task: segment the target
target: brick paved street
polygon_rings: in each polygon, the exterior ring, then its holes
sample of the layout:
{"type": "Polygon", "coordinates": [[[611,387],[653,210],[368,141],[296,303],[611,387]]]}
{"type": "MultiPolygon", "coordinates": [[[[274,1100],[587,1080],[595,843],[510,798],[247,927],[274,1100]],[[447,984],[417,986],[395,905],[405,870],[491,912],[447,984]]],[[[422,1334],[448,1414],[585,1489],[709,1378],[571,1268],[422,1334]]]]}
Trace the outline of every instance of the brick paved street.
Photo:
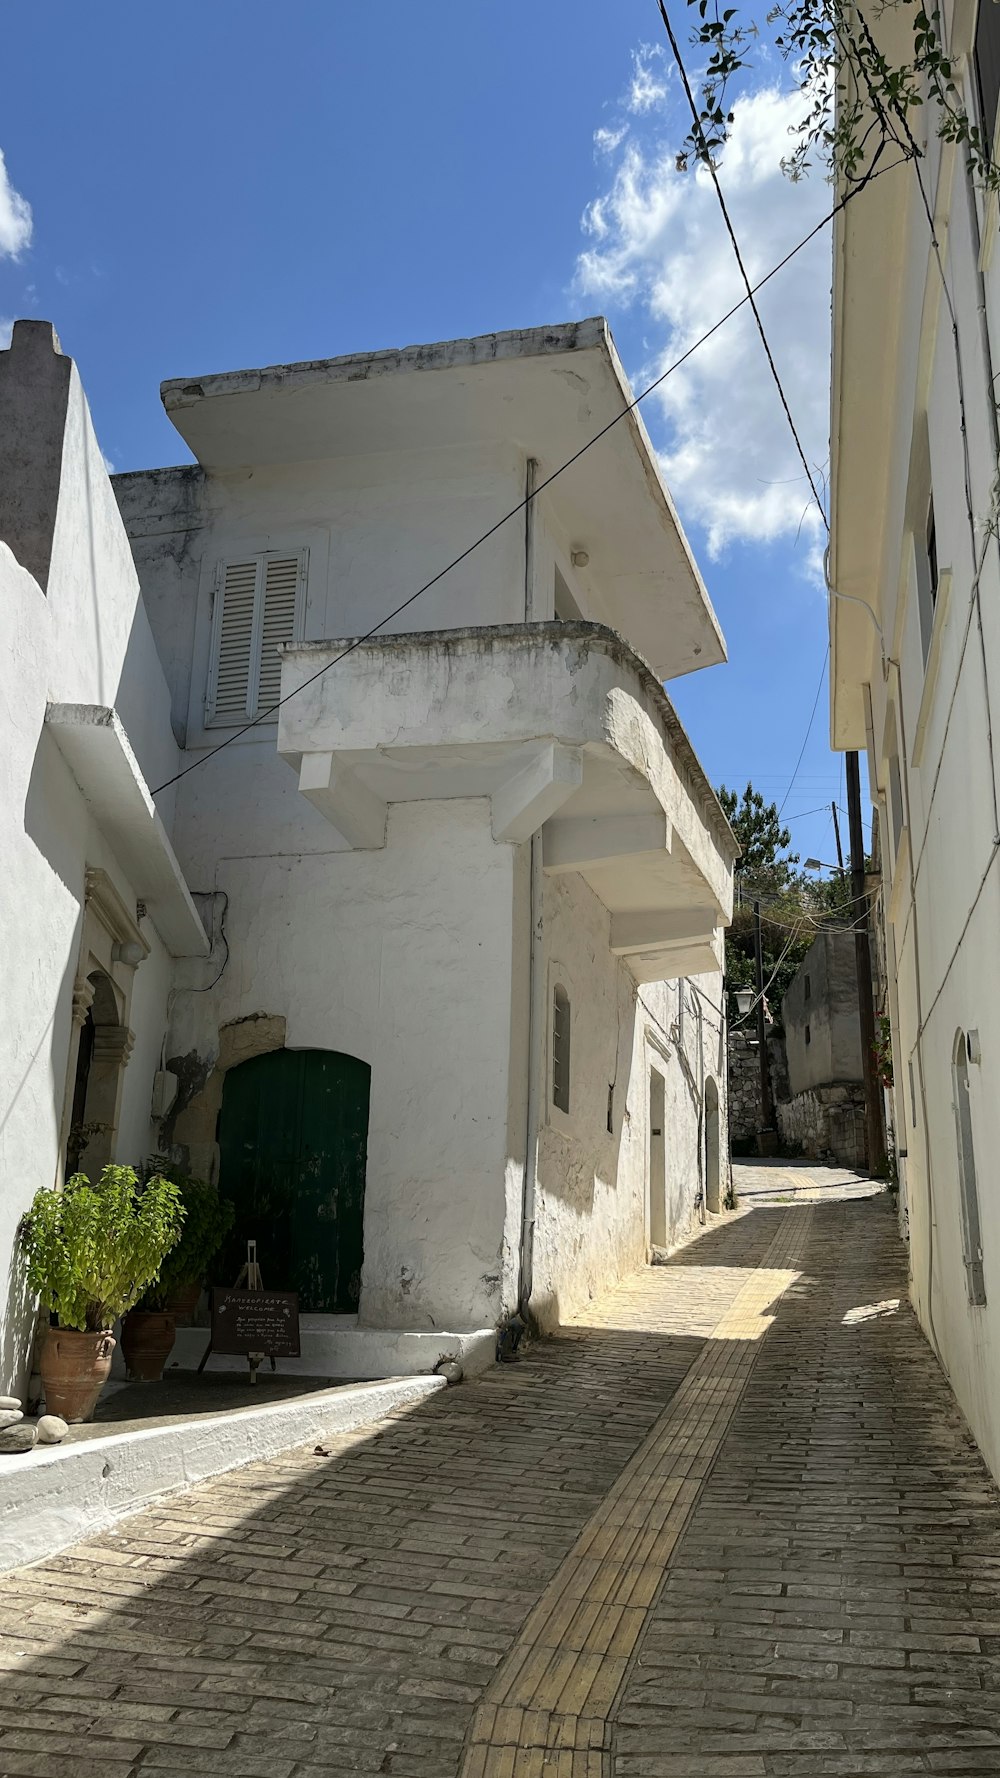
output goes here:
{"type": "Polygon", "coordinates": [[[512,1365],[341,1442],[232,1473],[126,1521],[113,1532],[0,1582],[0,1773],[5,1778],[337,1778],[368,1772],[432,1778],[741,1778],[1000,1773],[1000,1505],[935,1361],[905,1306],[905,1265],[886,1198],[859,1197],[849,1176],[799,1168],[740,1169],[745,1211],[595,1304],[586,1321],[512,1365]]]}

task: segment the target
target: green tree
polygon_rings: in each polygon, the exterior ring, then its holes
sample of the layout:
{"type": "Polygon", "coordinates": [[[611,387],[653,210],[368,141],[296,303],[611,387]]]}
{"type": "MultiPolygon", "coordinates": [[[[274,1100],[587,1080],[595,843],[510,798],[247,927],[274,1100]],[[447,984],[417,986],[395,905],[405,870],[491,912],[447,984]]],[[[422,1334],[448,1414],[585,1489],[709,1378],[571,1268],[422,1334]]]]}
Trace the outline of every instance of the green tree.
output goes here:
{"type": "MultiPolygon", "coordinates": [[[[791,833],[782,823],[778,808],[748,782],[741,795],[722,784],[716,793],[742,849],[734,871],[736,910],[726,937],[726,978],[731,997],[737,989],[756,987],[753,901],[761,902],[761,945],[766,998],[771,1011],[778,1016],[781,1000],[822,924],[845,925],[853,918],[849,876],[837,874],[826,879],[813,878],[798,870],[799,855],[790,851],[791,833]]],[[[737,1017],[735,1002],[730,998],[730,1016],[737,1017]]]]}
{"type": "Polygon", "coordinates": [[[718,790],[719,801],[742,849],[735,867],[738,901],[758,895],[774,896],[785,892],[798,880],[795,868],[800,856],[789,851],[791,836],[789,829],[782,826],[777,805],[769,802],[748,782],[741,796],[721,784],[718,790]]]}

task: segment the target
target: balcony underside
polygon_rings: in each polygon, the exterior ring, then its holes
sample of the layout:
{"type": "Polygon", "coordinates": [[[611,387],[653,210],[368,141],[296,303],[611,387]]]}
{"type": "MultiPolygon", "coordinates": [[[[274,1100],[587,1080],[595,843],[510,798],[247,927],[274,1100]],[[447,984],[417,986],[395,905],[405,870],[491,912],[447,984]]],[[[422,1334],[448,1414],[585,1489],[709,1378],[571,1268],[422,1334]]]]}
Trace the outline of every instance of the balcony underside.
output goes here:
{"type": "Polygon", "coordinates": [[[546,873],[578,872],[611,914],[610,944],[640,982],[720,969],[723,930],[731,915],[732,836],[664,694],[643,664],[612,634],[593,625],[536,625],[386,638],[363,645],[334,667],[343,643],[308,644],[285,651],[281,696],[302,688],[282,709],[278,750],[298,771],[300,789],[351,849],[385,845],[389,804],[447,798],[488,798],[496,843],[523,843],[540,830],[546,873]],[[326,650],[332,669],[307,686],[304,682],[321,667],[326,650]]]}

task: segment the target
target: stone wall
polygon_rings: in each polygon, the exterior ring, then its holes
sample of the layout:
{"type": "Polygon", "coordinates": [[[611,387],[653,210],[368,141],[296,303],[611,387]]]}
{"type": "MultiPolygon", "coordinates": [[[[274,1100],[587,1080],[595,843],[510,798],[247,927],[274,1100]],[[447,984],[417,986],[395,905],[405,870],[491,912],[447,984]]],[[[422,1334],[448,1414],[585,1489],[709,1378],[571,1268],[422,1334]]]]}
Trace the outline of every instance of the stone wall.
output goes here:
{"type": "Polygon", "coordinates": [[[860,1083],[849,1082],[816,1087],[776,1104],[776,1117],[783,1145],[801,1150],[807,1157],[862,1170],[866,1165],[864,1090],[860,1083]]]}
{"type": "MultiPolygon", "coordinates": [[[[730,1142],[745,1152],[744,1144],[756,1150],[756,1137],[762,1126],[759,1053],[755,1021],[743,1026],[730,1026],[728,1034],[729,1104],[730,1142]]],[[[784,1039],[780,1030],[769,1022],[767,1028],[768,1063],[772,1094],[776,1102],[788,1095],[784,1039]]]]}

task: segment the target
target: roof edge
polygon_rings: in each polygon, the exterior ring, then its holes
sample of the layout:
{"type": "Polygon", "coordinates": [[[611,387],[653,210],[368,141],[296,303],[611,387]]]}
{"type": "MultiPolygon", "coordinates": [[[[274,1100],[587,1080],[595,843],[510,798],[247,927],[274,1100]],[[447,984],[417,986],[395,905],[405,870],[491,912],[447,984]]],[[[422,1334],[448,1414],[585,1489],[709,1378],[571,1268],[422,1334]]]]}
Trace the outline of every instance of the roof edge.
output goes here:
{"type": "Polygon", "coordinates": [[[267,389],[291,391],[310,383],[341,383],[372,380],[393,374],[471,367],[497,361],[554,355],[611,345],[607,320],[599,315],[579,320],[522,330],[512,330],[438,342],[225,372],[165,380],[160,387],[161,400],[168,414],[191,407],[199,401],[267,389]]]}

